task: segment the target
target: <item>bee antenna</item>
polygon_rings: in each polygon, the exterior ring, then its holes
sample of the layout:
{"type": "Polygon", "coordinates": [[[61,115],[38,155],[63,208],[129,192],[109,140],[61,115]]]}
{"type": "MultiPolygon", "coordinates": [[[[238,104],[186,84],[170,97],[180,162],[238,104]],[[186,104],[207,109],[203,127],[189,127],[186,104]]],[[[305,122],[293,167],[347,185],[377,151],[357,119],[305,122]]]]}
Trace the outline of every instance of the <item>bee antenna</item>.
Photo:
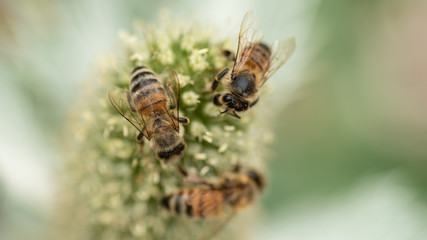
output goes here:
{"type": "Polygon", "coordinates": [[[227,113],[229,109],[227,109],[221,112],[219,113],[222,114],[227,113]]]}

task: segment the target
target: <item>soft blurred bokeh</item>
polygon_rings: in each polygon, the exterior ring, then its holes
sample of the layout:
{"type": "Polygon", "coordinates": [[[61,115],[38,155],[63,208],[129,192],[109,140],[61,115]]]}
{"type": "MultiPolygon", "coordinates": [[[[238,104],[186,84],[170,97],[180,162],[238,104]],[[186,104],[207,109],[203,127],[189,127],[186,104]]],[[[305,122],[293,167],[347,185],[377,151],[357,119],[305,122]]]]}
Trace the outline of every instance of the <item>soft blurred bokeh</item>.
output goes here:
{"type": "Polygon", "coordinates": [[[199,1],[193,0],[180,1],[166,0],[159,1],[67,0],[10,1],[0,0],[0,239],[43,239],[49,225],[55,189],[55,170],[61,164],[57,149],[59,132],[68,109],[91,65],[98,56],[113,50],[120,29],[130,30],[135,19],[154,22],[160,9],[168,9],[172,16],[193,19],[203,24],[215,25],[224,31],[217,34],[224,36],[236,33],[244,13],[252,8],[260,20],[267,43],[292,34],[297,38],[297,49],[293,57],[269,82],[274,91],[268,100],[280,111],[280,118],[272,122],[277,132],[268,172],[269,186],[261,201],[265,211],[257,231],[256,239],[427,239],[427,31],[427,3],[423,1],[374,0],[370,1],[342,0],[199,1]]]}

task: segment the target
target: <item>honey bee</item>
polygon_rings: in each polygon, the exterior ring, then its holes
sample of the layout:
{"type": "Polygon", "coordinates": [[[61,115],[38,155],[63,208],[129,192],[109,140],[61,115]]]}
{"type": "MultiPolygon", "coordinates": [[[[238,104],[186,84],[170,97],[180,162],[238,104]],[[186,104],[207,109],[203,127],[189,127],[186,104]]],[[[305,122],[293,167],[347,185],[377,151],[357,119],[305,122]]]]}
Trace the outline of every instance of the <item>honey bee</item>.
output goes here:
{"type": "Polygon", "coordinates": [[[235,112],[243,112],[254,106],[259,101],[258,91],[271,76],[275,72],[287,61],[294,51],[296,43],[293,37],[283,39],[274,43],[271,48],[265,44],[261,42],[262,34],[259,24],[255,16],[252,12],[248,12],[245,16],[241,25],[239,36],[237,52],[235,57],[230,57],[231,53],[228,51],[223,52],[235,61],[230,75],[230,70],[226,68],[217,75],[211,86],[212,91],[216,90],[220,81],[224,78],[227,78],[224,84],[227,91],[215,95],[213,101],[215,105],[222,106],[225,110],[220,114],[227,113],[237,118],[241,117],[235,112]]]}
{"type": "Polygon", "coordinates": [[[224,214],[225,207],[228,206],[235,212],[245,208],[253,203],[258,193],[262,191],[265,185],[264,177],[257,170],[248,170],[241,172],[240,167],[235,169],[232,173],[220,178],[218,183],[214,184],[198,179],[194,182],[208,186],[205,188],[197,188],[183,189],[171,194],[167,195],[162,199],[161,204],[165,209],[174,214],[187,216],[193,218],[207,218],[218,217],[224,214]]]}
{"type": "Polygon", "coordinates": [[[170,71],[168,81],[165,89],[161,84],[156,74],[150,69],[144,66],[138,66],[132,71],[130,80],[129,91],[110,91],[109,95],[109,99],[114,108],[129,122],[140,132],[137,138],[138,142],[143,142],[143,136],[151,143],[151,148],[155,151],[157,158],[165,162],[170,162],[179,159],[184,153],[186,146],[183,137],[183,132],[180,128],[179,123],[188,124],[189,118],[179,116],[179,109],[180,89],[178,76],[175,71],[170,71]]]}

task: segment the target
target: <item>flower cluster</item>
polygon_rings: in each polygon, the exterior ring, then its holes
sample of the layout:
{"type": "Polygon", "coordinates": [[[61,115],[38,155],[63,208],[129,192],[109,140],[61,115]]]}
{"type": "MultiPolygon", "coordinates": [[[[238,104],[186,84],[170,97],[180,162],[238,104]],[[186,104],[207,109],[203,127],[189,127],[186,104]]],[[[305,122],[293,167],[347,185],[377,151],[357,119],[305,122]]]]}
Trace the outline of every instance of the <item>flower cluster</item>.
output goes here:
{"type": "MultiPolygon", "coordinates": [[[[191,119],[191,124],[184,126],[187,149],[179,164],[191,174],[195,174],[208,180],[216,178],[222,173],[229,171],[234,164],[239,163],[262,170],[267,151],[265,146],[272,141],[272,134],[267,127],[271,124],[264,124],[263,129],[255,126],[265,118],[256,118],[268,114],[267,108],[260,107],[242,115],[242,119],[219,115],[220,110],[212,104],[213,95],[208,90],[216,74],[223,68],[231,64],[220,52],[231,40],[212,42],[213,31],[204,27],[191,25],[175,20],[173,21],[165,14],[157,25],[137,24],[133,33],[123,31],[119,33],[119,52],[99,59],[85,84],[85,91],[81,93],[70,114],[64,133],[63,150],[66,160],[63,182],[60,186],[61,201],[58,205],[58,210],[69,235],[81,239],[192,239],[202,236],[217,227],[226,217],[213,220],[197,220],[174,216],[164,211],[159,204],[160,199],[167,193],[188,186],[172,165],[160,162],[148,144],[141,145],[135,139],[139,132],[122,118],[108,101],[108,92],[113,88],[129,89],[130,71],[136,66],[145,65],[154,70],[162,78],[168,68],[173,68],[178,74],[181,85],[181,114],[191,119]]],[[[245,233],[227,226],[218,237],[226,239],[237,239],[245,233]]],[[[254,207],[234,218],[229,225],[247,223],[248,219],[247,214],[254,214],[254,207]]]]}

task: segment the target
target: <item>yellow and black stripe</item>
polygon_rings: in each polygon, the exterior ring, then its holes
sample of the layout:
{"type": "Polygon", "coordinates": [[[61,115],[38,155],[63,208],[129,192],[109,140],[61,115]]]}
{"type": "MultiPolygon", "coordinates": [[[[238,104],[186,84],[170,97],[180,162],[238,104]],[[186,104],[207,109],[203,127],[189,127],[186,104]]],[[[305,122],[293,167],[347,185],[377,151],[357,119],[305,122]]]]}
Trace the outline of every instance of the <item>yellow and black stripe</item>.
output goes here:
{"type": "Polygon", "coordinates": [[[159,158],[167,162],[173,157],[178,155],[179,156],[185,150],[186,146],[184,142],[179,142],[177,145],[172,148],[168,150],[157,152],[158,159],[159,158]]]}
{"type": "Polygon", "coordinates": [[[142,66],[137,66],[132,72],[130,84],[130,91],[132,99],[135,105],[138,112],[143,115],[151,115],[155,111],[160,112],[164,111],[167,101],[164,89],[157,76],[153,71],[146,67],[142,66]]]}
{"type": "Polygon", "coordinates": [[[203,189],[185,189],[175,193],[165,196],[162,200],[162,206],[169,211],[178,215],[184,215],[189,217],[198,218],[204,218],[220,216],[223,214],[224,200],[223,193],[217,190],[203,189]]]}
{"type": "MultiPolygon", "coordinates": [[[[263,73],[265,73],[268,69],[270,58],[271,52],[268,46],[262,43],[260,43],[253,46],[248,47],[243,50],[242,57],[247,57],[247,60],[245,61],[245,65],[247,65],[250,69],[255,70],[256,68],[263,73]]],[[[246,69],[241,69],[244,70],[248,70],[246,69]]]]}

